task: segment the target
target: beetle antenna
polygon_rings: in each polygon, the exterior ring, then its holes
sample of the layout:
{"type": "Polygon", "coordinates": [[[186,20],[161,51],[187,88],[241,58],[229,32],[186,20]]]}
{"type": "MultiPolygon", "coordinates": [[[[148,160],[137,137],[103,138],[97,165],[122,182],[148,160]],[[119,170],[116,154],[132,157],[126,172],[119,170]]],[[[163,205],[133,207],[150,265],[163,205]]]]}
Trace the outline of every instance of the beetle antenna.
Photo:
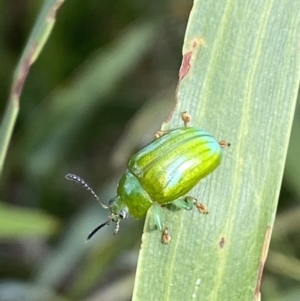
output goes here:
{"type": "Polygon", "coordinates": [[[95,228],[95,229],[91,231],[87,237],[86,242],[92,238],[96,232],[97,232],[103,227],[106,225],[110,225],[109,224],[111,220],[110,219],[105,222],[106,223],[101,224],[95,228]]]}
{"type": "MultiPolygon", "coordinates": [[[[104,209],[108,209],[108,206],[107,206],[101,202],[101,201],[97,195],[94,191],[89,184],[88,184],[80,177],[74,174],[73,174],[70,173],[65,176],[66,179],[74,181],[80,184],[96,198],[104,209]]],[[[106,223],[102,225],[103,227],[106,223]]],[[[101,228],[101,226],[99,229],[95,228],[98,230],[101,228]]]]}

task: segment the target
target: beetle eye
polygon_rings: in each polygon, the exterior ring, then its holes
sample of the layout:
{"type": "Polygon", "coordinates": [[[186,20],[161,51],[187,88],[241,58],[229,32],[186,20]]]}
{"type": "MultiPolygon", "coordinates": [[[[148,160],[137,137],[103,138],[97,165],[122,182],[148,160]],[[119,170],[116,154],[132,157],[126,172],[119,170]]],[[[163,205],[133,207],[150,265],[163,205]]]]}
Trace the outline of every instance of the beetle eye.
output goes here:
{"type": "Polygon", "coordinates": [[[119,215],[119,216],[121,219],[125,219],[127,216],[127,214],[125,210],[120,210],[119,215]]]}

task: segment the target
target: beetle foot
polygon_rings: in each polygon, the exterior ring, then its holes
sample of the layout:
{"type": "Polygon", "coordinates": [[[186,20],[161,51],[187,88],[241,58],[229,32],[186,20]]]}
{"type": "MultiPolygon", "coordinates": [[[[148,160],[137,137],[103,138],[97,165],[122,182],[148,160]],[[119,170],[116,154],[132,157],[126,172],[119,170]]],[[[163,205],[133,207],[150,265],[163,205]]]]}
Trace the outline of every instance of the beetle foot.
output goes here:
{"type": "Polygon", "coordinates": [[[221,140],[220,142],[219,140],[219,143],[222,148],[225,148],[230,147],[231,144],[226,142],[225,140],[221,140]]]}
{"type": "Polygon", "coordinates": [[[155,140],[159,138],[168,133],[168,131],[158,131],[154,134],[154,138],[155,140]]]}
{"type": "Polygon", "coordinates": [[[165,227],[165,228],[162,233],[161,242],[164,244],[168,244],[171,240],[171,235],[169,234],[168,227],[165,227]]]}
{"type": "Polygon", "coordinates": [[[185,111],[181,113],[181,117],[184,123],[184,126],[187,127],[189,123],[190,123],[192,118],[190,114],[186,111],[185,111]]]}
{"type": "Polygon", "coordinates": [[[196,200],[194,200],[194,205],[195,205],[199,212],[199,213],[203,214],[207,214],[209,213],[206,206],[202,204],[196,200]]]}

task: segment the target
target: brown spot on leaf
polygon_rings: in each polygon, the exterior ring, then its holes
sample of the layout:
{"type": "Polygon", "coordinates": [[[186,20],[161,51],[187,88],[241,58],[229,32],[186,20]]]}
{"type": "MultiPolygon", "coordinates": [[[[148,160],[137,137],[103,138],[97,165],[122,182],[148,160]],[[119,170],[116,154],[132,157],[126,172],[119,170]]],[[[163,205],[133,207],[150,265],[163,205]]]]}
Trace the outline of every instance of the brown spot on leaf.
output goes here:
{"type": "Polygon", "coordinates": [[[259,265],[259,269],[258,273],[256,286],[255,291],[255,300],[260,300],[260,290],[261,280],[263,272],[265,262],[267,257],[269,246],[271,235],[271,230],[272,230],[271,226],[268,226],[266,230],[261,256],[259,265]]]}
{"type": "Polygon", "coordinates": [[[56,13],[58,9],[62,4],[65,1],[63,0],[58,0],[52,7],[49,12],[48,16],[47,17],[47,22],[54,22],[56,15],[56,13]]]}
{"type": "Polygon", "coordinates": [[[191,50],[186,52],[183,56],[181,66],[179,72],[179,82],[187,75],[191,67],[191,60],[192,56],[196,54],[199,48],[199,46],[203,46],[202,47],[206,46],[206,43],[204,38],[200,37],[200,38],[194,38],[191,44],[192,48],[191,50]]]}
{"type": "Polygon", "coordinates": [[[37,47],[37,43],[33,43],[33,45],[27,56],[23,59],[20,68],[20,70],[15,81],[15,83],[12,89],[13,100],[14,99],[19,99],[25,80],[29,70],[29,68],[32,63],[32,58],[34,54],[37,47]]]}
{"type": "Polygon", "coordinates": [[[206,42],[204,38],[202,37],[197,37],[192,40],[192,41],[184,51],[185,52],[183,56],[181,66],[179,72],[179,82],[176,88],[175,94],[175,98],[176,102],[174,107],[167,119],[161,126],[161,130],[164,130],[168,128],[168,124],[177,108],[178,100],[178,91],[179,85],[181,81],[189,72],[192,66],[192,60],[195,55],[196,57],[198,50],[199,52],[200,47],[204,47],[206,46],[206,42]]]}
{"type": "Polygon", "coordinates": [[[189,53],[184,54],[182,60],[181,66],[179,72],[179,81],[181,81],[186,75],[189,71],[191,66],[190,64],[190,60],[192,55],[192,52],[187,52],[189,53]]]}

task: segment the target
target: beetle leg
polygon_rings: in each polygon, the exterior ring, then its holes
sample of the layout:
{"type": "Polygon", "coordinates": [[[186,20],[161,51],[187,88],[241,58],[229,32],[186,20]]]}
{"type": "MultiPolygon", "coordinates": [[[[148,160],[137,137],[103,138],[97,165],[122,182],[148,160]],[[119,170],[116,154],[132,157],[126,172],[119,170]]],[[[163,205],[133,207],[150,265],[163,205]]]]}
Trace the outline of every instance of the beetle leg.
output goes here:
{"type": "Polygon", "coordinates": [[[194,198],[186,196],[184,197],[182,197],[175,200],[171,203],[173,205],[180,209],[189,210],[191,210],[193,208],[194,202],[194,198]]]}
{"type": "Polygon", "coordinates": [[[200,214],[201,213],[203,214],[207,214],[209,213],[206,206],[205,205],[201,203],[197,200],[194,198],[194,204],[198,210],[200,214]]]}
{"type": "Polygon", "coordinates": [[[189,123],[190,123],[192,118],[190,114],[186,111],[185,111],[181,113],[181,117],[184,123],[184,126],[187,127],[189,123]]]}
{"type": "Polygon", "coordinates": [[[208,211],[205,205],[201,204],[198,200],[191,196],[186,196],[177,199],[172,202],[172,204],[181,209],[190,210],[195,206],[199,212],[203,214],[207,214],[208,212],[208,211]]]}
{"type": "Polygon", "coordinates": [[[219,142],[220,146],[223,148],[231,147],[229,146],[232,145],[224,140],[222,140],[220,141],[219,142]]]}
{"type": "Polygon", "coordinates": [[[171,240],[171,235],[169,234],[168,227],[165,227],[165,230],[164,228],[161,240],[163,244],[168,244],[171,240]]]}
{"type": "Polygon", "coordinates": [[[160,131],[162,130],[158,131],[154,134],[154,138],[155,140],[161,137],[169,132],[170,131],[160,131]]]}
{"type": "Polygon", "coordinates": [[[158,227],[156,228],[162,232],[161,241],[164,244],[168,244],[171,240],[171,236],[169,233],[168,227],[164,225],[162,211],[162,209],[160,205],[156,203],[153,203],[154,214],[153,214],[155,226],[158,227]]]}
{"type": "Polygon", "coordinates": [[[158,230],[162,231],[164,230],[164,226],[162,210],[160,205],[156,203],[153,203],[154,213],[153,218],[154,216],[154,223],[158,230]]]}
{"type": "MultiPolygon", "coordinates": [[[[181,113],[181,117],[184,123],[184,126],[187,127],[191,121],[192,118],[190,114],[186,111],[185,111],[181,113]]],[[[157,139],[168,133],[170,131],[164,131],[160,130],[156,132],[154,136],[154,139],[157,139]]],[[[223,147],[221,144],[220,145],[223,147]]]]}

